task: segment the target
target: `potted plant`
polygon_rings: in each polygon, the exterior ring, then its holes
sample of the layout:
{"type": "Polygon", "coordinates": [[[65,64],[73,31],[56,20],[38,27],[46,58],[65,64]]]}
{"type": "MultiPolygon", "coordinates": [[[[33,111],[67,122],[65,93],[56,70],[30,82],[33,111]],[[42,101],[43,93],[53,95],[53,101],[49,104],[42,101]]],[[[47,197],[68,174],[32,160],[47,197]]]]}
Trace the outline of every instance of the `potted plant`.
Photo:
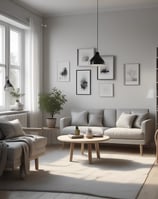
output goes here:
{"type": "Polygon", "coordinates": [[[25,96],[23,95],[25,94],[20,92],[20,88],[15,89],[14,87],[12,91],[10,91],[10,95],[14,98],[15,98],[15,104],[11,106],[11,110],[23,110],[24,105],[21,103],[19,99],[23,96],[25,96]]]}
{"type": "Polygon", "coordinates": [[[50,128],[54,128],[56,124],[56,118],[54,118],[54,115],[59,113],[63,108],[63,106],[67,100],[65,95],[63,94],[62,94],[61,90],[57,89],[58,88],[54,88],[48,93],[43,93],[39,95],[39,107],[41,111],[49,113],[51,116],[50,118],[46,118],[46,122],[48,127],[50,128]]]}

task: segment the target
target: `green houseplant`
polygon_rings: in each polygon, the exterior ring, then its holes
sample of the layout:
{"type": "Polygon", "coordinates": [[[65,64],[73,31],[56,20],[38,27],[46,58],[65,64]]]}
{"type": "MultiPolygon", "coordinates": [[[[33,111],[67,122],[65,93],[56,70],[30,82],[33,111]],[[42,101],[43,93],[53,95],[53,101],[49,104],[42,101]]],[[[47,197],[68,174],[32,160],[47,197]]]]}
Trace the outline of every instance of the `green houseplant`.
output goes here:
{"type": "Polygon", "coordinates": [[[16,88],[18,89],[12,89],[14,90],[10,91],[10,95],[17,100],[15,101],[18,102],[19,102],[20,97],[25,96],[23,95],[25,94],[20,92],[20,88],[16,88]]]}
{"type": "Polygon", "coordinates": [[[67,100],[65,95],[61,93],[63,92],[62,91],[56,88],[54,88],[48,93],[43,93],[39,95],[39,106],[40,110],[44,112],[49,113],[51,117],[46,119],[47,126],[51,128],[55,127],[56,122],[56,118],[54,118],[54,115],[60,113],[60,112],[63,108],[63,106],[67,100]]]}

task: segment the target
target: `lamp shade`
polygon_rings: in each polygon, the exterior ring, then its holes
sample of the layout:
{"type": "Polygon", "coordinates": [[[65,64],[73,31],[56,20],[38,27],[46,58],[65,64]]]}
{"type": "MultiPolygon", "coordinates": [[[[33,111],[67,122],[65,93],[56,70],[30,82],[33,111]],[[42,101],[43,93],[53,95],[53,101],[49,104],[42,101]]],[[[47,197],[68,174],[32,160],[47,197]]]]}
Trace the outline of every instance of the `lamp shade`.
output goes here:
{"type": "Polygon", "coordinates": [[[14,88],[10,81],[8,80],[10,79],[7,79],[5,85],[4,84],[4,88],[5,92],[7,90],[13,89],[14,88]]]}
{"type": "Polygon", "coordinates": [[[98,51],[97,51],[94,56],[90,59],[90,64],[93,65],[99,65],[104,64],[104,61],[100,55],[98,51]]]}

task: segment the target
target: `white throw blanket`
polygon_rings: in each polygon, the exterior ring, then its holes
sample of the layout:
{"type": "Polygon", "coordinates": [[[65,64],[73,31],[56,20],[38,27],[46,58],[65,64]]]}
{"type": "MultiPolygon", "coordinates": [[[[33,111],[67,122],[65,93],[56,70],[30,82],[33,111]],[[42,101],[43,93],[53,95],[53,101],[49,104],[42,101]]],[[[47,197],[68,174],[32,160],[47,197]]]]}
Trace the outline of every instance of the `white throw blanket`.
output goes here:
{"type": "Polygon", "coordinates": [[[0,176],[2,175],[6,165],[7,157],[7,143],[9,144],[11,142],[21,142],[23,143],[22,148],[22,156],[20,168],[20,176],[23,177],[29,173],[30,163],[30,155],[32,151],[32,147],[34,140],[35,142],[36,136],[32,135],[26,135],[24,136],[16,137],[11,139],[7,139],[3,142],[0,145],[0,176]]]}

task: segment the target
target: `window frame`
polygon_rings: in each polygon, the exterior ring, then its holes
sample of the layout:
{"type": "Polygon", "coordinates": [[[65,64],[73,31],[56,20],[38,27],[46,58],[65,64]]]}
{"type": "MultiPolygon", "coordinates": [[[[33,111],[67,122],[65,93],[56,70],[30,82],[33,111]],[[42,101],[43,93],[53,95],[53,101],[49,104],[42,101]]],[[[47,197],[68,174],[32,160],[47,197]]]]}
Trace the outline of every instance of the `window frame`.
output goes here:
{"type": "MultiPolygon", "coordinates": [[[[5,30],[5,56],[4,60],[5,62],[4,64],[0,64],[0,67],[4,67],[5,69],[5,74],[4,85],[1,86],[4,87],[6,79],[6,77],[9,77],[10,80],[10,70],[12,69],[16,69],[20,71],[19,74],[19,87],[21,92],[24,93],[25,83],[25,77],[24,73],[25,67],[25,33],[24,29],[22,29],[13,25],[7,23],[0,20],[0,25],[4,26],[5,30]],[[11,65],[10,62],[10,32],[11,30],[15,31],[19,33],[20,33],[20,52],[20,62],[19,66],[17,65],[11,65]]],[[[0,111],[8,110],[9,109],[11,96],[10,95],[8,92],[5,92],[4,106],[0,106],[0,111]]],[[[24,99],[21,101],[24,102],[24,99]]]]}

